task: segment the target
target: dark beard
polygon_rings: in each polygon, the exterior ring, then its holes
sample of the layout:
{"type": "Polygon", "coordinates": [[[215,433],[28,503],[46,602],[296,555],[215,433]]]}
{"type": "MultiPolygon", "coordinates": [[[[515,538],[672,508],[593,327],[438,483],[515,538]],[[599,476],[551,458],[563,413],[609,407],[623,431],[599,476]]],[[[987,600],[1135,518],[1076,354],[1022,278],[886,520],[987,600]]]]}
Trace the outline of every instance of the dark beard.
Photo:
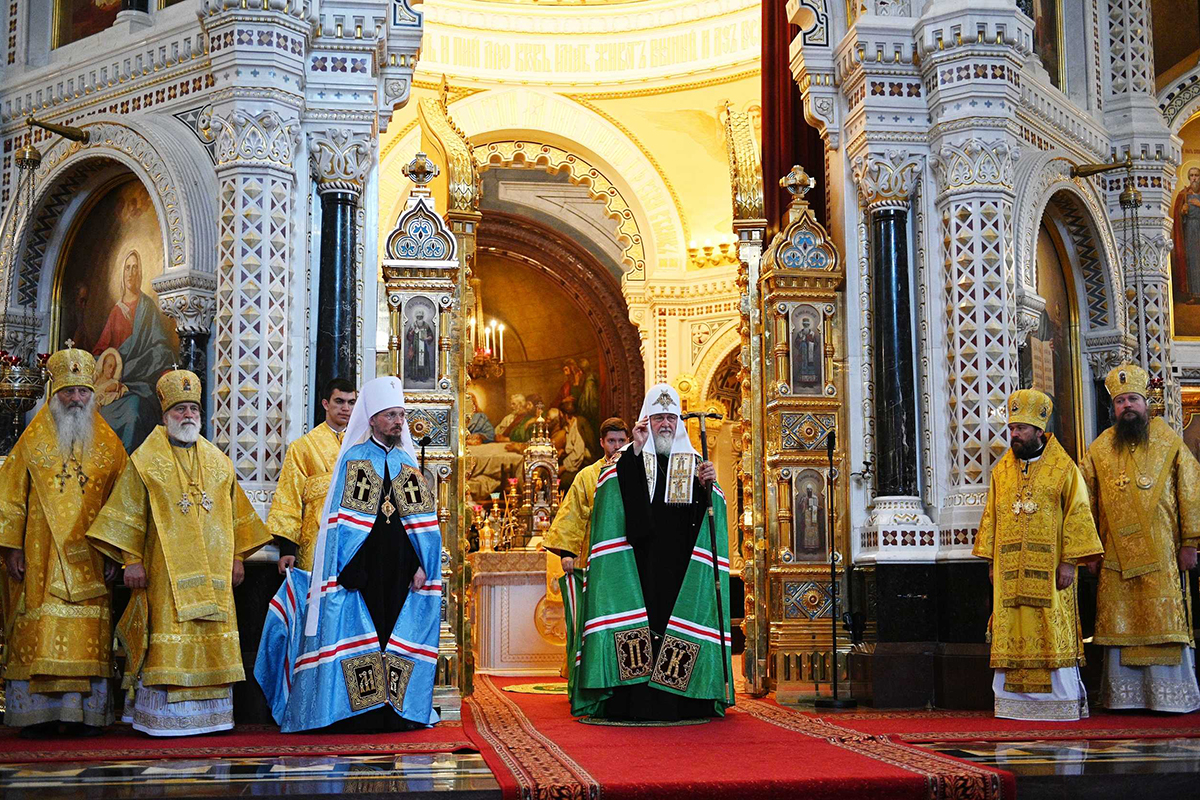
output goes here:
{"type": "Polygon", "coordinates": [[[1132,448],[1144,445],[1148,442],[1148,433],[1149,423],[1147,418],[1139,415],[1134,419],[1128,419],[1123,415],[1116,420],[1115,433],[1116,442],[1119,447],[1127,446],[1132,448]]]}
{"type": "Polygon", "coordinates": [[[1022,460],[1027,460],[1038,457],[1045,447],[1045,441],[1044,436],[1040,435],[1029,444],[1019,444],[1014,442],[1011,446],[1015,456],[1022,460]]]}

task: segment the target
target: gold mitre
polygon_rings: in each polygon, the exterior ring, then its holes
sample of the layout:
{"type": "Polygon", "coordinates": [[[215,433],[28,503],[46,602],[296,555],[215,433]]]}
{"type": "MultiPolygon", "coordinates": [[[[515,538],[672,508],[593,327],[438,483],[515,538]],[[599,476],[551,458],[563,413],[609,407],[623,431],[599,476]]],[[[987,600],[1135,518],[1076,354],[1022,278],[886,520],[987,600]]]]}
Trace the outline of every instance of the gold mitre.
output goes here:
{"type": "Polygon", "coordinates": [[[1027,424],[1043,430],[1047,428],[1050,415],[1053,407],[1053,403],[1050,397],[1041,391],[1034,389],[1023,389],[1015,392],[1009,397],[1008,406],[1008,424],[1027,424]]]}
{"type": "Polygon", "coordinates": [[[164,412],[176,405],[183,402],[201,403],[201,384],[197,374],[187,370],[177,369],[164,373],[157,382],[156,390],[161,407],[164,412]]]}
{"type": "Polygon", "coordinates": [[[1111,370],[1106,377],[1105,385],[1111,399],[1126,393],[1135,393],[1140,395],[1144,398],[1148,396],[1149,377],[1147,372],[1138,366],[1131,364],[1123,364],[1111,370]]]}
{"type": "Polygon", "coordinates": [[[95,368],[94,358],[89,352],[74,347],[74,342],[67,340],[65,348],[54,353],[48,358],[47,367],[51,377],[50,393],[52,395],[63,389],[75,387],[82,387],[94,390],[95,368]]]}

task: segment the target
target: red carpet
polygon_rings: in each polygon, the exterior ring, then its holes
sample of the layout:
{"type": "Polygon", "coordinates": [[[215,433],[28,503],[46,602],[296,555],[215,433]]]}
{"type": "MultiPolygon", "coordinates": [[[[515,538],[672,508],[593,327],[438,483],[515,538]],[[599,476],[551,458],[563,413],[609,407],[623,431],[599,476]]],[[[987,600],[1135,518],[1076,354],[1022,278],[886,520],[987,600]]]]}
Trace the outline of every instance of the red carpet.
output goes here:
{"type": "Polygon", "coordinates": [[[1004,741],[1037,739],[1078,740],[1100,739],[1200,737],[1200,712],[1186,715],[1119,712],[1109,712],[1093,709],[1089,719],[1069,722],[1038,722],[997,719],[989,711],[879,711],[867,710],[836,714],[808,714],[842,727],[870,734],[887,735],[896,740],[909,742],[958,741],[1004,741]]]}
{"type": "Polygon", "coordinates": [[[585,725],[570,717],[565,696],[503,693],[498,687],[523,680],[475,676],[475,693],[463,702],[464,728],[501,784],[506,798],[595,798],[602,792],[605,799],[658,798],[665,800],[704,800],[708,798],[773,798],[795,794],[811,800],[857,797],[904,800],[1002,800],[1016,796],[1013,775],[832,725],[762,700],[742,699],[726,718],[695,726],[659,728],[606,727],[585,725]]]}
{"type": "Polygon", "coordinates": [[[273,726],[240,726],[229,732],[189,737],[152,738],[123,724],[114,725],[101,736],[87,738],[21,739],[13,728],[0,728],[0,762],[90,761],[101,760],[270,756],[305,756],[409,753],[414,754],[450,752],[475,749],[466,738],[461,722],[446,722],[429,729],[402,733],[353,736],[297,733],[282,734],[273,726]]]}

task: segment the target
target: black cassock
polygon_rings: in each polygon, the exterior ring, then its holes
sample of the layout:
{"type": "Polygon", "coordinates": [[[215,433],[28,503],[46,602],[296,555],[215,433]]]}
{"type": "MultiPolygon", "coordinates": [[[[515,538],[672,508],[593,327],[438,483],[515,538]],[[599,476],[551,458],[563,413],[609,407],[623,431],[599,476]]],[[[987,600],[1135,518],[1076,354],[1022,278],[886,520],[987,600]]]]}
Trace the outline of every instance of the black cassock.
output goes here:
{"type": "MultiPolygon", "coordinates": [[[[390,637],[408,593],[411,581],[421,563],[401,522],[391,490],[391,478],[385,462],[385,472],[379,510],[370,534],[338,577],[338,583],[347,589],[360,591],[374,623],[382,649],[390,637]],[[390,518],[381,508],[390,497],[392,508],[390,518]]],[[[345,719],[327,727],[327,731],[341,733],[360,733],[400,731],[422,726],[403,720],[388,704],[345,719]]]]}
{"type": "MultiPolygon", "coordinates": [[[[665,495],[668,478],[668,457],[658,455],[658,472],[653,501],[649,496],[646,473],[641,455],[634,455],[631,448],[617,461],[617,475],[625,509],[626,537],[634,552],[651,632],[653,656],[657,657],[666,627],[675,605],[705,513],[705,490],[696,478],[693,483],[693,502],[686,505],[666,504],[665,495]]],[[[713,700],[683,697],[642,684],[616,688],[613,695],[606,701],[602,716],[609,719],[654,720],[670,721],[714,716],[713,700]]]]}

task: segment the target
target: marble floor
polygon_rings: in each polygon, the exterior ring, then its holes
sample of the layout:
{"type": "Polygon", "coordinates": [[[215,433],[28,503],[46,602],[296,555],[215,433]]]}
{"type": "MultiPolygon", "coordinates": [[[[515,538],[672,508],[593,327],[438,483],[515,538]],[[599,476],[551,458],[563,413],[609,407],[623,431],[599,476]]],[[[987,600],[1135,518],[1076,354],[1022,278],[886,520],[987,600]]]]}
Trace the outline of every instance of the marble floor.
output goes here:
{"type": "Polygon", "coordinates": [[[410,799],[453,794],[462,800],[499,800],[501,789],[479,754],[434,754],[430,755],[372,755],[341,757],[262,757],[13,764],[0,764],[0,795],[9,800],[87,800],[105,798],[124,800],[148,800],[152,798],[225,798],[251,796],[329,797],[342,795],[361,800],[403,793],[410,799]]]}
{"type": "Polygon", "coordinates": [[[1061,798],[1115,798],[1123,794],[1131,798],[1153,797],[1157,800],[1180,798],[1195,799],[1200,793],[1200,740],[1187,738],[1080,741],[974,742],[922,745],[928,749],[1015,773],[1020,800],[1057,800],[1061,798]]]}
{"type": "MultiPolygon", "coordinates": [[[[7,800],[66,800],[171,798],[197,800],[251,796],[282,797],[348,797],[363,800],[401,793],[413,798],[453,795],[456,800],[500,800],[500,787],[479,754],[457,754],[302,757],[256,757],[0,764],[0,795],[7,800]]],[[[1126,791],[1130,797],[1195,798],[1200,777],[1200,739],[1175,738],[1150,740],[987,742],[928,744],[928,749],[1014,772],[1021,800],[1049,798],[1112,798],[1126,791]]]]}

